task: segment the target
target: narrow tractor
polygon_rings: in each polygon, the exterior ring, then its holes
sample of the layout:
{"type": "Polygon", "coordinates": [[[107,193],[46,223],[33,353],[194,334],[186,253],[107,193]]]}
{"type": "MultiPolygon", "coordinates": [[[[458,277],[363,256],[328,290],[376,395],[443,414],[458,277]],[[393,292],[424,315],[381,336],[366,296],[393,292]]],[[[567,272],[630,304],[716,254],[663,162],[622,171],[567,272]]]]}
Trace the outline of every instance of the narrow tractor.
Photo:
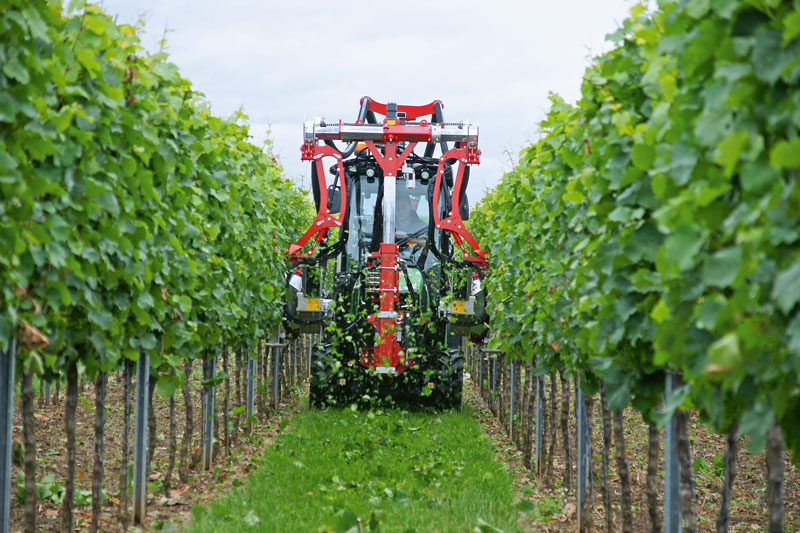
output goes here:
{"type": "Polygon", "coordinates": [[[311,161],[311,184],[317,214],[311,226],[286,252],[288,262],[285,325],[290,332],[321,334],[311,356],[310,403],[313,407],[391,402],[412,407],[461,408],[463,374],[463,337],[479,340],[487,334],[486,295],[482,283],[487,267],[486,254],[464,226],[470,215],[467,189],[471,165],[479,164],[478,125],[470,122],[444,122],[440,100],[423,106],[383,104],[364,96],[355,122],[328,123],[320,117],[305,122],[301,159],[311,161]]]}

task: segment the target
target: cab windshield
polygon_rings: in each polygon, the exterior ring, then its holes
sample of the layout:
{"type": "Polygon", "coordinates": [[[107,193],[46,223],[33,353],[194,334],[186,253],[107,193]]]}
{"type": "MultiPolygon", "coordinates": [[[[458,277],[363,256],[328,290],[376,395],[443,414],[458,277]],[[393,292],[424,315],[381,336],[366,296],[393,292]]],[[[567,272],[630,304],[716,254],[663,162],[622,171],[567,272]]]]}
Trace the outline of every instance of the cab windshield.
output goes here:
{"type": "MultiPolygon", "coordinates": [[[[354,180],[350,193],[349,234],[345,249],[348,266],[364,265],[371,251],[371,247],[380,242],[382,235],[374,236],[373,231],[383,231],[375,226],[375,218],[379,184],[378,179],[371,180],[364,178],[354,180]]],[[[427,197],[427,185],[419,184],[413,189],[407,189],[404,180],[396,180],[395,237],[401,256],[405,256],[409,248],[423,250],[428,238],[428,226],[430,215],[429,203],[427,197]]]]}

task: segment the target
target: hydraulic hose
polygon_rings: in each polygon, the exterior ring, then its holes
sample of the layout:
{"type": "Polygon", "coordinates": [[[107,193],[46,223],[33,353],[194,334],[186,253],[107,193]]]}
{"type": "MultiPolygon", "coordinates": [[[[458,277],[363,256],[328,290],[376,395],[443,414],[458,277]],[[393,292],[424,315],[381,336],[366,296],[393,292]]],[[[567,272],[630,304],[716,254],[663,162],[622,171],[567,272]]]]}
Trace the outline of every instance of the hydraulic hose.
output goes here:
{"type": "MultiPolygon", "coordinates": [[[[354,141],[348,144],[346,148],[343,151],[338,148],[332,140],[325,140],[325,144],[337,150],[343,158],[341,159],[346,159],[352,155],[356,148],[358,143],[354,141]]],[[[357,122],[364,122],[367,117],[368,112],[369,100],[365,98],[362,100],[357,119],[357,122]]],[[[321,125],[325,126],[324,120],[321,125]]]]}

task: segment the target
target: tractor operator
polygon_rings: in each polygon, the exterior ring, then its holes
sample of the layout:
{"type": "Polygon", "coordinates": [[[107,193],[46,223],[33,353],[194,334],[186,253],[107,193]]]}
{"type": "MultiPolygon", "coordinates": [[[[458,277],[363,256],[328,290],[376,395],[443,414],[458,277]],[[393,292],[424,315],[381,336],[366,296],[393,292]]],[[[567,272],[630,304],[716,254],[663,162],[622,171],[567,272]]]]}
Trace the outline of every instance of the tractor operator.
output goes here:
{"type": "Polygon", "coordinates": [[[403,239],[411,235],[419,236],[418,234],[427,228],[427,224],[421,220],[413,206],[411,198],[408,194],[398,191],[396,199],[396,215],[395,222],[397,238],[403,239]]]}

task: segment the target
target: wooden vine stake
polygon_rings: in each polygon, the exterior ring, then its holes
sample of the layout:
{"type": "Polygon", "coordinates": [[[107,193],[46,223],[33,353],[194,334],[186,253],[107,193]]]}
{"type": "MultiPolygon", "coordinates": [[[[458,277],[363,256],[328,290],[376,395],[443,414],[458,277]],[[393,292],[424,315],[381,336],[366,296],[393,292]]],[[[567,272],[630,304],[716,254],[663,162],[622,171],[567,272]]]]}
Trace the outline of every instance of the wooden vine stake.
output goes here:
{"type": "MultiPolygon", "coordinates": [[[[665,470],[664,483],[664,533],[681,533],[681,508],[679,486],[679,465],[677,439],[677,430],[674,415],[666,425],[664,455],[665,470]]],[[[677,387],[675,374],[670,373],[666,375],[665,398],[669,398],[672,393],[677,387]]]]}
{"type": "Polygon", "coordinates": [[[766,460],[767,472],[767,495],[768,527],[769,533],[780,533],[784,530],[785,460],[784,453],[783,430],[775,423],[768,432],[766,460]]]}

